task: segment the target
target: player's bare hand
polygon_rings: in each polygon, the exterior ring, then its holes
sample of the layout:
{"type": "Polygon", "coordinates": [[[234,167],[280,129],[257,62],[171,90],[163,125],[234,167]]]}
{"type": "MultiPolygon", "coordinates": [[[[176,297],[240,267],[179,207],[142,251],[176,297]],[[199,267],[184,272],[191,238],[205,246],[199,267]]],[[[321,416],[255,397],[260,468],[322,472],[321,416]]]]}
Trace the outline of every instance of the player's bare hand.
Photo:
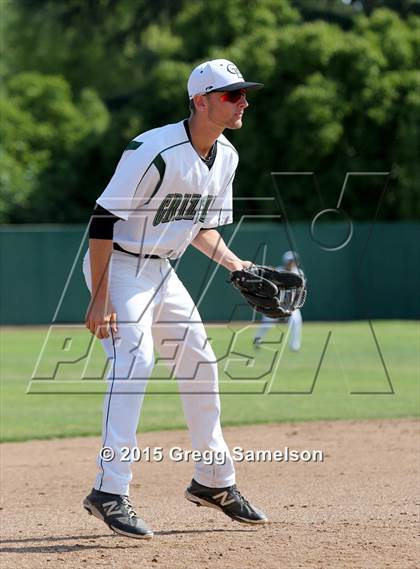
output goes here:
{"type": "Polygon", "coordinates": [[[117,315],[115,309],[110,300],[106,301],[96,299],[95,301],[90,304],[86,317],[86,326],[90,331],[93,334],[100,339],[109,338],[111,329],[113,333],[117,333],[117,315]]]}
{"type": "Polygon", "coordinates": [[[254,263],[250,261],[242,261],[242,265],[241,269],[246,269],[254,265],[254,263]]]}
{"type": "Polygon", "coordinates": [[[245,261],[239,260],[236,262],[232,263],[232,266],[231,271],[240,270],[242,270],[251,267],[254,263],[250,261],[245,261]]]}

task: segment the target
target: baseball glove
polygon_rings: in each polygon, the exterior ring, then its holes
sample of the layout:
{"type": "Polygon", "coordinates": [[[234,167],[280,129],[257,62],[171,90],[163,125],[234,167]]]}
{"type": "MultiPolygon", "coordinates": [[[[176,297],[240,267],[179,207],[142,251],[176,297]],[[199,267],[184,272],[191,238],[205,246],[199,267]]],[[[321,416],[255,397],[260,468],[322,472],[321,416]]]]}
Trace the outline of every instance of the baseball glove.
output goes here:
{"type": "Polygon", "coordinates": [[[273,267],[258,265],[253,265],[246,269],[233,271],[230,276],[230,281],[239,291],[252,308],[265,315],[271,318],[281,318],[290,316],[295,309],[302,307],[306,299],[307,290],[305,280],[298,274],[288,271],[280,271],[273,267]]]}

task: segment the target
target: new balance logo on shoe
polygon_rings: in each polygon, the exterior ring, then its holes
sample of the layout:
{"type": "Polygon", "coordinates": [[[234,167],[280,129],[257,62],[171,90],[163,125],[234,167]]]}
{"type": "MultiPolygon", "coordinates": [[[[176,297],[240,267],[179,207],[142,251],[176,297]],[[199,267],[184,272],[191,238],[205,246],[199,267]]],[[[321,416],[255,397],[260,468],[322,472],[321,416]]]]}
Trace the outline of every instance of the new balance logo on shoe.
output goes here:
{"type": "Polygon", "coordinates": [[[117,495],[99,491],[93,488],[91,492],[83,501],[83,505],[86,511],[104,522],[113,531],[118,534],[138,539],[150,539],[154,536],[152,531],[141,518],[137,516],[128,497],[124,495],[117,495]]]}
{"type": "Polygon", "coordinates": [[[229,517],[242,523],[259,524],[264,524],[268,521],[266,515],[260,510],[249,503],[242,495],[235,484],[231,486],[218,488],[207,487],[200,484],[193,479],[190,485],[186,490],[185,495],[186,499],[194,503],[199,506],[211,507],[220,510],[229,517]]]}
{"type": "Polygon", "coordinates": [[[117,501],[110,501],[112,502],[107,502],[102,504],[103,509],[104,509],[107,516],[109,516],[123,513],[119,507],[119,505],[117,501]]]}
{"type": "Polygon", "coordinates": [[[235,502],[235,499],[233,498],[229,500],[228,499],[228,495],[229,497],[228,490],[227,492],[226,490],[222,492],[213,496],[214,500],[219,502],[222,507],[228,506],[229,505],[235,502]]]}

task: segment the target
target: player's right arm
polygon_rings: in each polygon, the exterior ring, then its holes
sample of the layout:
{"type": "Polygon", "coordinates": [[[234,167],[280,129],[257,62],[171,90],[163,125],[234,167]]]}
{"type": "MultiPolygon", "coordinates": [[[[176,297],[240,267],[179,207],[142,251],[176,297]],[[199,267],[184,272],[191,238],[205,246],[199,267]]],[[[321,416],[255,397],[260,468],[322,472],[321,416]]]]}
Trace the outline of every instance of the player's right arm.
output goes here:
{"type": "Polygon", "coordinates": [[[135,143],[136,150],[125,150],[114,174],[106,188],[96,202],[89,229],[89,239],[90,261],[92,284],[92,298],[86,316],[86,327],[100,339],[109,337],[111,329],[117,331],[117,316],[109,296],[109,268],[113,247],[114,226],[116,222],[128,219],[132,212],[153,193],[156,186],[160,182],[159,172],[153,162],[156,152],[146,144],[135,143]]]}
{"type": "Polygon", "coordinates": [[[113,332],[117,332],[117,317],[116,312],[109,295],[109,266],[113,249],[113,235],[114,225],[120,218],[97,204],[92,217],[89,229],[89,248],[91,275],[91,291],[92,297],[86,315],[86,327],[100,339],[109,337],[109,329],[111,328],[113,332]]]}
{"type": "Polygon", "coordinates": [[[109,337],[110,326],[113,332],[117,332],[117,315],[109,296],[109,278],[108,269],[113,248],[113,240],[90,239],[89,242],[92,289],[92,296],[86,316],[86,327],[100,339],[109,337]]]}

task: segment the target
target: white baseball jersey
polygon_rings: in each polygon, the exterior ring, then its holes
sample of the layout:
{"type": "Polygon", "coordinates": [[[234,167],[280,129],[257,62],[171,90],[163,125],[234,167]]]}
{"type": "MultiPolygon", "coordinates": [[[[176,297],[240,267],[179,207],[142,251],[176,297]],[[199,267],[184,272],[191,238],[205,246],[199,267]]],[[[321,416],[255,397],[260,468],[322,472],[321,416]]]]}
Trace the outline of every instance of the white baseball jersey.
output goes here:
{"type": "Polygon", "coordinates": [[[275,267],[280,271],[289,270],[289,271],[298,275],[305,279],[304,274],[304,273],[302,269],[298,267],[294,262],[292,266],[290,269],[286,269],[286,265],[282,265],[275,267]]]}
{"type": "Polygon", "coordinates": [[[190,142],[184,120],[142,133],[132,141],[124,152],[108,185],[97,201],[99,205],[121,218],[114,226],[114,241],[126,250],[138,254],[152,254],[171,259],[179,258],[202,228],[211,228],[232,223],[232,185],[238,162],[238,155],[232,144],[221,134],[215,143],[215,159],[210,168],[200,157],[190,142]]]}

